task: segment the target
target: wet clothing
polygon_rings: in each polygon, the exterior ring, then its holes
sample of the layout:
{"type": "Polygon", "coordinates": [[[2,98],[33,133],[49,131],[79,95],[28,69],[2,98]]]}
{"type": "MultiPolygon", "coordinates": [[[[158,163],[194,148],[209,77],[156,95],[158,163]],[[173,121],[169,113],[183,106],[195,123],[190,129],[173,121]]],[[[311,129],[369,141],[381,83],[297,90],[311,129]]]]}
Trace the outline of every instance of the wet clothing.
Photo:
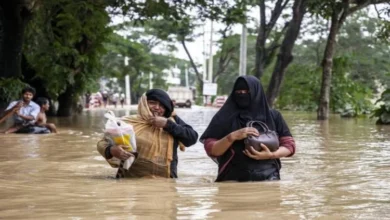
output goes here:
{"type": "MultiPolygon", "coordinates": [[[[234,166],[234,163],[230,164],[235,156],[236,152],[231,149],[230,148],[230,152],[226,152],[228,159],[223,161],[219,166],[219,173],[216,181],[236,180],[237,181],[251,181],[272,180],[276,180],[280,179],[279,171],[281,168],[281,163],[279,159],[274,159],[275,163],[270,166],[261,166],[263,170],[251,169],[242,169],[239,165],[234,166]]],[[[285,136],[283,137],[279,137],[280,146],[286,147],[291,153],[288,157],[292,157],[295,153],[295,142],[292,136],[285,136]]],[[[211,155],[211,151],[213,146],[218,139],[208,138],[204,142],[206,153],[218,163],[218,160],[211,155]]],[[[242,153],[242,158],[253,160],[242,153]]]]}
{"type": "Polygon", "coordinates": [[[177,116],[174,116],[176,123],[169,121],[168,120],[166,128],[164,128],[164,130],[171,134],[174,138],[173,149],[173,158],[171,162],[170,168],[171,172],[171,178],[177,178],[178,176],[177,174],[178,158],[177,154],[178,150],[179,142],[183,143],[185,146],[189,146],[193,145],[197,142],[198,136],[197,132],[190,126],[187,124],[177,116]]]}
{"type": "Polygon", "coordinates": [[[23,127],[16,132],[16,133],[33,134],[46,134],[51,133],[50,129],[47,129],[49,128],[43,126],[29,125],[30,126],[23,127]]]}
{"type": "MultiPolygon", "coordinates": [[[[183,121],[174,113],[169,96],[162,90],[153,89],[148,91],[146,94],[141,97],[141,100],[138,106],[138,111],[137,115],[122,118],[122,120],[133,125],[136,137],[138,157],[128,171],[124,176],[129,177],[140,177],[153,175],[155,176],[177,178],[177,166],[178,162],[177,149],[179,148],[184,151],[185,146],[190,146],[196,143],[198,136],[197,132],[183,121]],[[153,116],[147,104],[147,100],[156,100],[163,104],[166,110],[165,115],[168,119],[165,128],[159,128],[149,124],[148,119],[153,116]]],[[[106,159],[110,159],[112,157],[108,143],[103,141],[98,143],[98,150],[106,159]]]]}
{"type": "MultiPolygon", "coordinates": [[[[268,128],[277,132],[279,139],[283,138],[290,143],[288,149],[293,148],[292,155],[295,150],[295,143],[287,125],[284,120],[281,114],[277,111],[269,108],[265,93],[259,80],[252,76],[240,76],[236,81],[232,92],[223,106],[212,119],[206,130],[201,136],[200,141],[205,144],[206,151],[210,156],[210,149],[213,145],[212,141],[220,140],[232,132],[240,129],[246,127],[247,122],[252,121],[261,121],[267,124],[268,128]],[[237,93],[236,90],[249,90],[249,93],[237,93]]],[[[230,180],[239,181],[252,181],[273,180],[280,179],[279,171],[281,167],[281,163],[279,159],[260,160],[255,160],[245,155],[243,151],[245,148],[244,140],[240,140],[234,142],[228,150],[222,155],[214,159],[218,164],[218,176],[216,181],[226,181],[230,180]]],[[[256,127],[261,133],[263,128],[256,127]]]]}

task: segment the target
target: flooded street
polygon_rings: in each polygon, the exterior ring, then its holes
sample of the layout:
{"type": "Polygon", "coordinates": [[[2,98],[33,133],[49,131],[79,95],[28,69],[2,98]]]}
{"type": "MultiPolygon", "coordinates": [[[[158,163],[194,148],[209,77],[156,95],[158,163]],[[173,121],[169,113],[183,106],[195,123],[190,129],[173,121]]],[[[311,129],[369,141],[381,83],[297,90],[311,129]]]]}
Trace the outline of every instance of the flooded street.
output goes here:
{"type": "MultiPolygon", "coordinates": [[[[202,144],[198,143],[184,152],[179,152],[178,180],[147,179],[114,179],[116,170],[110,167],[96,150],[96,142],[101,138],[104,125],[103,110],[92,110],[71,118],[56,118],[48,120],[57,124],[60,134],[56,135],[0,135],[0,199],[0,219],[198,219],[386,219],[390,219],[390,126],[376,126],[372,119],[341,119],[336,115],[327,122],[318,122],[314,113],[305,113],[283,112],[298,146],[294,157],[282,159],[283,167],[281,173],[282,181],[254,183],[214,183],[217,170],[216,164],[206,155],[202,144]]],[[[186,122],[194,127],[201,135],[216,110],[199,108],[177,110],[178,115],[186,122]]],[[[117,116],[127,115],[130,111],[116,111],[117,116]]]]}

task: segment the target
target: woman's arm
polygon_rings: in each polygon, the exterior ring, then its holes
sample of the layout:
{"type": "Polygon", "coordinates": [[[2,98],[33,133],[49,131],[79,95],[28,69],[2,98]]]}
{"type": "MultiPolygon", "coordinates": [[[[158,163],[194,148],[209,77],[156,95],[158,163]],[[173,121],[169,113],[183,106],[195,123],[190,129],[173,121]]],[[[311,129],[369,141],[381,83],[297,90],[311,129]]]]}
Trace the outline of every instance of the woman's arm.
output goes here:
{"type": "Polygon", "coordinates": [[[281,113],[280,112],[276,110],[272,110],[272,112],[276,127],[276,130],[279,136],[279,139],[280,147],[278,151],[274,152],[276,158],[289,157],[294,156],[296,147],[294,138],[292,136],[289,128],[281,113]]]}
{"type": "Polygon", "coordinates": [[[111,159],[112,157],[112,156],[110,152],[110,148],[114,145],[110,145],[110,143],[104,138],[98,142],[97,145],[97,151],[106,159],[111,159]]]}
{"type": "Polygon", "coordinates": [[[296,150],[296,146],[294,138],[291,136],[283,136],[285,137],[280,137],[279,140],[280,144],[280,148],[279,149],[283,148],[283,151],[288,150],[288,154],[282,154],[284,158],[285,157],[290,157],[294,155],[296,150]]]}
{"type": "Polygon", "coordinates": [[[209,156],[213,157],[217,157],[223,155],[230,147],[235,141],[244,139],[250,135],[257,136],[259,135],[258,130],[252,127],[246,127],[230,133],[221,139],[213,142],[210,142],[206,143],[210,146],[207,146],[209,156]]]}
{"type": "Polygon", "coordinates": [[[273,159],[285,157],[289,156],[291,153],[291,151],[285,147],[281,146],[277,151],[273,152],[271,152],[272,156],[268,159],[273,159]]]}
{"type": "Polygon", "coordinates": [[[196,143],[198,138],[198,134],[191,126],[187,124],[177,116],[175,117],[176,123],[170,120],[168,120],[165,127],[164,126],[164,130],[171,134],[173,137],[188,147],[195,144],[196,143]]]}
{"type": "Polygon", "coordinates": [[[210,157],[217,157],[223,155],[230,147],[233,143],[234,141],[231,134],[230,134],[219,140],[210,138],[205,140],[204,144],[206,152],[210,157]]]}
{"type": "Polygon", "coordinates": [[[134,156],[132,153],[126,151],[121,147],[125,147],[127,146],[118,145],[114,145],[112,142],[105,138],[104,138],[98,142],[97,145],[97,149],[100,154],[107,160],[111,159],[113,157],[120,158],[118,159],[125,160],[129,158],[129,157],[134,156]]]}

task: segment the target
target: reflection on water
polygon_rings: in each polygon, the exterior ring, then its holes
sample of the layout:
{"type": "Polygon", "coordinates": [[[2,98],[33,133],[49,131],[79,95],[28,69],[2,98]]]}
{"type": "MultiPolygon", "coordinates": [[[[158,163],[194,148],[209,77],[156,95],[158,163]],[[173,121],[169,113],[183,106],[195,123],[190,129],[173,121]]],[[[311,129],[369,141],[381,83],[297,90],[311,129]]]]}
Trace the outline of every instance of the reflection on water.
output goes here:
{"type": "MultiPolygon", "coordinates": [[[[199,143],[183,152],[179,152],[179,180],[148,179],[128,180],[114,180],[115,172],[96,151],[96,143],[101,136],[104,124],[103,111],[89,111],[80,116],[64,119],[50,119],[58,124],[60,135],[1,135],[0,162],[0,199],[0,217],[6,219],[175,219],[254,219],[390,219],[390,140],[390,127],[377,126],[370,119],[341,119],[335,116],[327,122],[316,122],[314,114],[296,113],[283,113],[297,142],[297,153],[293,158],[283,159],[282,181],[259,183],[214,183],[216,172],[216,166],[204,153],[203,146],[199,143]]],[[[200,109],[178,109],[178,114],[201,134],[216,110],[200,109]]],[[[129,114],[130,111],[116,111],[117,115],[129,114]]]]}

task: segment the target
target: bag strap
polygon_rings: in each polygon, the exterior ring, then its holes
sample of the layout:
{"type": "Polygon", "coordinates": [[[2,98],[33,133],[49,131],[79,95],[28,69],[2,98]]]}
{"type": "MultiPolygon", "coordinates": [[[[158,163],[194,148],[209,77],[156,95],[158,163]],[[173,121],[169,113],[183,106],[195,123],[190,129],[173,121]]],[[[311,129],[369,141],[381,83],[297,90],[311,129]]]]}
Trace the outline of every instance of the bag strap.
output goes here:
{"type": "Polygon", "coordinates": [[[268,132],[269,130],[268,125],[261,121],[250,121],[247,123],[247,127],[253,127],[253,124],[257,124],[261,126],[263,128],[264,132],[268,132]]]}

